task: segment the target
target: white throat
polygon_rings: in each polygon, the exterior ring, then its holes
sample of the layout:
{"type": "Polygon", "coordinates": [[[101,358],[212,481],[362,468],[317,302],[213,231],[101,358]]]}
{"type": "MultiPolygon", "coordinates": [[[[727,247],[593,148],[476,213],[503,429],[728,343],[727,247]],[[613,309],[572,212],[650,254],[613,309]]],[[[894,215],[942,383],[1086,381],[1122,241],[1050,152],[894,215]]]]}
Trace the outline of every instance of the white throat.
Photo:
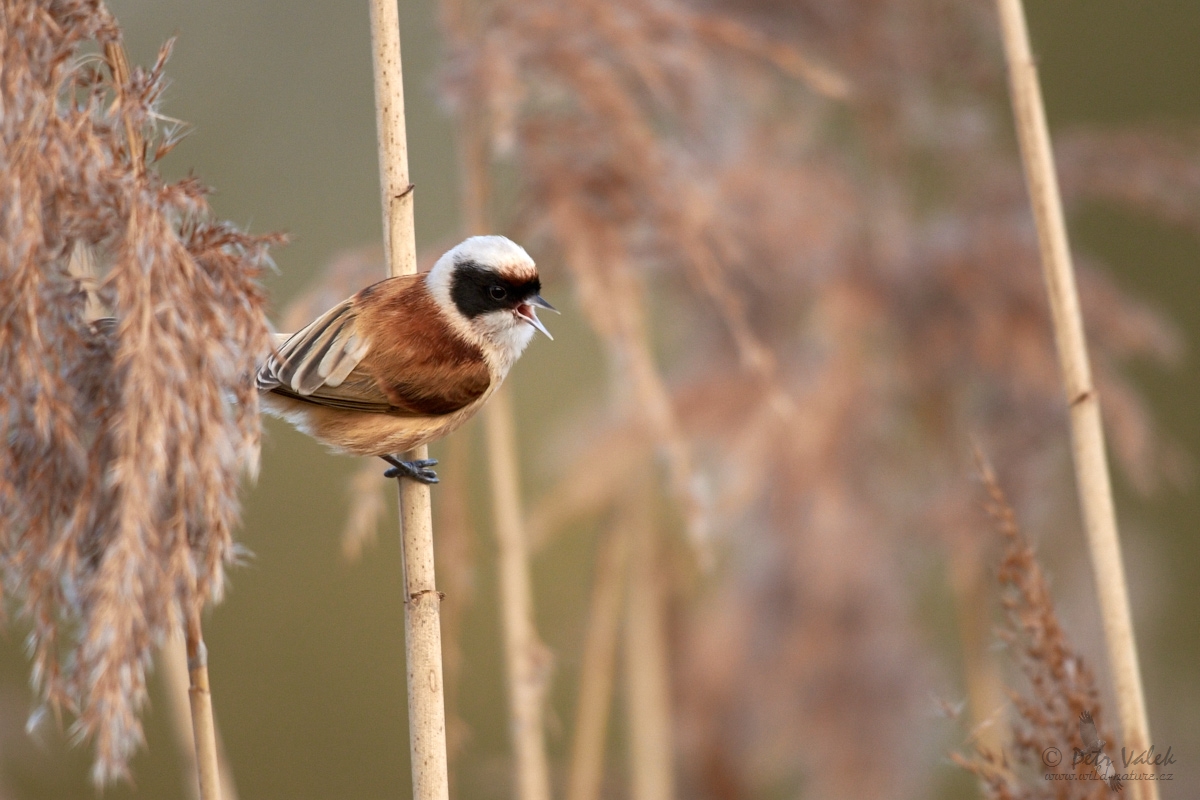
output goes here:
{"type": "Polygon", "coordinates": [[[481,315],[474,319],[471,326],[480,332],[481,338],[489,343],[493,351],[488,357],[506,374],[523,352],[534,336],[535,330],[531,324],[517,318],[512,312],[499,311],[481,315]]]}

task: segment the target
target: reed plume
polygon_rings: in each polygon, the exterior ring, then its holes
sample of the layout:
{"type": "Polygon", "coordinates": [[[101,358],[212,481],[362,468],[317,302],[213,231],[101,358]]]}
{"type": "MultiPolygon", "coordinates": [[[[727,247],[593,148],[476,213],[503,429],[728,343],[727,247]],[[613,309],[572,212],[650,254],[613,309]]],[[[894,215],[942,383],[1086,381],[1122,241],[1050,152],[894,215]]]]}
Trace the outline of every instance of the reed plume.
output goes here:
{"type": "Polygon", "coordinates": [[[224,569],[237,555],[232,535],[239,518],[239,478],[256,470],[259,438],[258,404],[252,381],[257,359],[269,346],[258,277],[276,236],[251,236],[212,218],[200,181],[165,182],[153,167],[177,141],[177,130],[158,111],[169,44],[150,70],[135,69],[126,80],[113,79],[87,48],[119,44],[118,24],[100,2],[7,0],[0,8],[0,58],[2,62],[0,128],[0,285],[0,413],[6,437],[0,456],[0,570],[5,591],[29,621],[34,684],[46,706],[73,714],[72,733],[95,742],[94,778],[99,784],[128,774],[128,760],[143,738],[138,714],[146,699],[146,674],[152,655],[180,625],[222,594],[224,569]],[[80,272],[84,262],[94,265],[95,277],[80,272]],[[112,318],[97,322],[95,308],[112,318]]]}
{"type": "MultiPolygon", "coordinates": [[[[1111,797],[1110,786],[1095,777],[1095,762],[1074,759],[1074,751],[1087,752],[1091,744],[1081,738],[1079,721],[1084,713],[1097,722],[1100,739],[1110,743],[1115,740],[1102,721],[1099,693],[1094,674],[1069,641],[1056,612],[1052,593],[1033,547],[1019,528],[1015,513],[990,466],[980,458],[980,473],[986,494],[985,507],[1004,548],[997,577],[1001,591],[1003,623],[1000,633],[1008,654],[1025,679],[1026,690],[1009,692],[1015,713],[1011,742],[1005,742],[1000,750],[981,748],[971,755],[953,754],[954,761],[978,776],[987,800],[1051,800],[1098,800],[1111,797]],[[1074,780],[1045,780],[1045,773],[1070,773],[1074,780]]],[[[1110,746],[1109,758],[1117,754],[1118,748],[1110,746]]]]}

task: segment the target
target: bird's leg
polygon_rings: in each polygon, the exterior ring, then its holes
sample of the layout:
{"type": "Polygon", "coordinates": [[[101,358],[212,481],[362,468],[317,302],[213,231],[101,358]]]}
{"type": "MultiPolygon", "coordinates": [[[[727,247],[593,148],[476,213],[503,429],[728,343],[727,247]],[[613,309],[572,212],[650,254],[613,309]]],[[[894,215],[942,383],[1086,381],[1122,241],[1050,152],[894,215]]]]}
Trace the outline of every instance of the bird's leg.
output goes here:
{"type": "Polygon", "coordinates": [[[392,478],[408,478],[426,484],[435,484],[439,482],[438,476],[431,468],[438,463],[436,459],[428,459],[412,461],[404,461],[393,455],[385,455],[380,457],[392,466],[384,472],[385,477],[392,478]]]}

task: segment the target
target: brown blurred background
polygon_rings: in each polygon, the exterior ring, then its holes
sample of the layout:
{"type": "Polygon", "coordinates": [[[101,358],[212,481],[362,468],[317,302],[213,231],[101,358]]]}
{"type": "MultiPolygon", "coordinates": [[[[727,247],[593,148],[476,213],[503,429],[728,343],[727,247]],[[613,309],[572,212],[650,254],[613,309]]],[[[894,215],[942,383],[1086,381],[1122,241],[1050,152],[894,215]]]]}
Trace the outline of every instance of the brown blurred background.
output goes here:
{"type": "MultiPolygon", "coordinates": [[[[339,535],[347,513],[346,481],[356,467],[281,424],[267,424],[261,480],[247,491],[243,543],[253,555],[231,574],[232,590],[207,623],[214,702],[232,770],[242,798],[389,798],[409,795],[398,537],[386,534],[354,564],[342,558],[339,535]]],[[[275,255],[280,272],[267,280],[278,311],[341,252],[378,240],[380,227],[367,11],[347,4],[113,0],[134,63],[150,63],[161,41],[178,35],[164,110],[195,128],[164,164],[169,175],[195,173],[216,188],[216,213],[257,231],[285,230],[294,241],[275,255]]],[[[1200,124],[1200,7],[1183,1],[1135,5],[1116,0],[1064,0],[1028,5],[1052,129],[1150,122],[1187,133],[1200,124]]],[[[1118,497],[1154,740],[1177,753],[1176,779],[1163,785],[1163,798],[1195,797],[1200,787],[1200,547],[1194,534],[1200,499],[1194,487],[1136,494],[1118,474],[1118,497]]],[[[1200,463],[1199,369],[1200,342],[1200,245],[1190,233],[1102,204],[1088,204],[1069,220],[1074,246],[1108,265],[1118,286],[1163,312],[1185,335],[1188,351],[1177,370],[1134,366],[1135,379],[1163,432],[1200,463]]],[[[455,795],[463,799],[511,797],[502,658],[486,506],[482,490],[474,500],[474,597],[461,636],[464,664],[456,705],[469,733],[455,766],[455,795]]],[[[453,126],[434,96],[440,53],[435,4],[405,0],[401,4],[409,137],[420,249],[454,242],[461,229],[453,126]]],[[[565,313],[548,321],[557,340],[535,342],[512,376],[529,496],[549,484],[548,440],[601,385],[600,350],[563,283],[542,292],[565,313]]],[[[88,748],[68,748],[50,720],[28,738],[22,730],[31,704],[21,627],[9,626],[0,658],[0,798],[88,798],[96,795],[87,778],[88,748]]],[[[556,537],[533,563],[539,631],[557,658],[549,715],[551,761],[560,769],[567,751],[595,532],[586,526],[556,537]]],[[[133,763],[137,786],[106,789],[105,797],[181,797],[183,773],[160,684],[147,715],[147,748],[133,763]]],[[[1103,660],[1093,596],[1081,551],[1048,547],[1049,566],[1068,633],[1095,665],[1103,660]]],[[[972,782],[934,754],[931,790],[943,797],[975,797],[972,782]]],[[[951,667],[931,679],[939,695],[954,700],[963,692],[951,667]]],[[[933,750],[950,750],[959,743],[949,723],[933,750]]],[[[477,447],[472,486],[486,487],[477,447]]],[[[934,610],[929,626],[953,624],[934,610]]],[[[476,424],[458,436],[479,437],[476,424]]]]}

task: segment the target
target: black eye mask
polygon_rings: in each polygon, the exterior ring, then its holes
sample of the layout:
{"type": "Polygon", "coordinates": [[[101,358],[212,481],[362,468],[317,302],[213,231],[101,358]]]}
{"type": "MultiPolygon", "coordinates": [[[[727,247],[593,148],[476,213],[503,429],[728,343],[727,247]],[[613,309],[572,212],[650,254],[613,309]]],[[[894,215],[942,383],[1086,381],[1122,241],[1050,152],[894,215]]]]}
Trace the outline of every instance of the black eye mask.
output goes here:
{"type": "Polygon", "coordinates": [[[526,281],[513,281],[500,276],[494,270],[483,268],[471,260],[457,263],[455,268],[450,289],[451,298],[457,309],[468,319],[493,311],[512,309],[540,292],[540,280],[536,277],[526,281]]]}

